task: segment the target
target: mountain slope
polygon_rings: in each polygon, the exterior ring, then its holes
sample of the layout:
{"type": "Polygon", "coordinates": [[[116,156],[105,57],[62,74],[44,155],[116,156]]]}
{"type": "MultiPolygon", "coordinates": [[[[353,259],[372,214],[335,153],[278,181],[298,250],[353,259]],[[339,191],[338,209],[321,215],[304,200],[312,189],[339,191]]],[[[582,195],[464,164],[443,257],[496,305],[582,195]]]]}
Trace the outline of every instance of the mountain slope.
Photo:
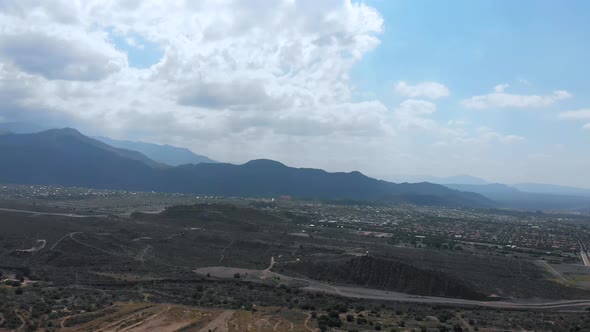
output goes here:
{"type": "Polygon", "coordinates": [[[344,173],[330,173],[316,169],[292,168],[271,160],[257,160],[241,165],[205,163],[164,168],[152,167],[141,161],[122,154],[117,150],[108,149],[72,129],[63,129],[31,134],[12,134],[0,136],[0,155],[4,156],[0,167],[0,183],[49,184],[92,187],[96,188],[175,192],[183,192],[229,196],[269,197],[281,195],[290,195],[297,198],[326,199],[345,199],[405,203],[426,205],[478,207],[493,206],[493,202],[478,194],[467,193],[428,183],[410,184],[396,184],[370,178],[358,172],[344,173]]]}
{"type": "Polygon", "coordinates": [[[485,295],[479,292],[472,286],[456,278],[442,272],[422,269],[398,260],[365,256],[348,259],[329,260],[318,262],[305,261],[287,264],[283,268],[289,273],[298,276],[304,276],[312,279],[372,288],[429,296],[435,296],[477,299],[486,299],[485,295]]]}
{"type": "MultiPolygon", "coordinates": [[[[13,139],[23,144],[38,144],[42,139],[46,143],[51,143],[55,146],[72,142],[77,141],[82,144],[92,146],[102,150],[114,153],[124,158],[139,161],[151,167],[165,167],[167,166],[157,162],[136,151],[114,147],[83,135],[75,129],[69,128],[62,129],[52,129],[32,134],[13,135],[13,139]]],[[[9,141],[12,139],[8,136],[5,141],[9,141]]]]}
{"type": "Polygon", "coordinates": [[[109,148],[105,148],[72,129],[52,130],[34,134],[10,134],[0,136],[0,153],[3,157],[0,166],[0,182],[28,184],[50,184],[121,189],[130,189],[139,187],[154,172],[154,168],[139,160],[129,158],[129,154],[109,148]]]}
{"type": "Polygon", "coordinates": [[[476,177],[468,175],[459,175],[447,177],[439,177],[427,175],[399,175],[390,177],[391,180],[395,182],[408,182],[412,183],[421,182],[427,182],[431,183],[444,185],[449,184],[455,184],[459,183],[461,184],[480,185],[489,184],[486,180],[476,177]]]}
{"type": "Polygon", "coordinates": [[[211,163],[215,163],[217,162],[205,156],[196,154],[189,149],[177,147],[169,145],[160,145],[151,143],[120,140],[116,140],[106,137],[96,137],[94,138],[114,147],[122,148],[139,152],[154,160],[167,165],[176,166],[187,164],[211,163]]]}

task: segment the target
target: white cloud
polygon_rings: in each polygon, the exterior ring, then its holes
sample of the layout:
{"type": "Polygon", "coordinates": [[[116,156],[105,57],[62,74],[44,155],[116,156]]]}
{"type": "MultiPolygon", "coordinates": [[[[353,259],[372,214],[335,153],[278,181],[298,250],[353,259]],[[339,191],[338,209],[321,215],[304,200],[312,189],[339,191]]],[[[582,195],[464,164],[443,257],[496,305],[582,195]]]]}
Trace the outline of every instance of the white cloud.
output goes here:
{"type": "Polygon", "coordinates": [[[428,101],[422,100],[409,99],[400,103],[398,110],[397,108],[398,113],[410,116],[427,115],[436,112],[436,104],[428,101]]]}
{"type": "Polygon", "coordinates": [[[350,70],[363,56],[378,46],[384,22],[379,12],[364,3],[345,0],[221,1],[42,1],[0,1],[0,95],[4,103],[0,115],[10,121],[40,121],[75,126],[86,132],[188,146],[219,160],[240,162],[259,156],[287,161],[316,160],[310,166],[326,167],[318,159],[338,163],[349,158],[369,158],[383,142],[395,134],[393,114],[373,96],[362,102],[355,101],[349,80],[350,70]],[[163,52],[162,58],[150,68],[130,67],[125,50],[117,48],[114,37],[132,47],[141,57],[142,45],[154,45],[163,52]]]}
{"type": "Polygon", "coordinates": [[[173,144],[187,147],[221,161],[240,162],[260,157],[276,159],[295,166],[321,167],[330,170],[361,170],[371,175],[391,175],[393,164],[398,172],[454,172],[453,168],[463,164],[469,172],[470,158],[490,161],[494,156],[490,150],[524,139],[494,131],[470,132],[471,124],[450,121],[431,100],[450,96],[449,89],[440,83],[426,82],[413,85],[399,81],[400,94],[409,97],[397,107],[388,110],[371,92],[360,98],[349,78],[353,66],[379,45],[384,20],[376,10],[360,1],[335,0],[219,1],[67,1],[0,1],[0,58],[0,115],[4,120],[75,126],[87,133],[173,144]],[[133,47],[133,43],[146,45],[133,50],[136,55],[155,47],[163,52],[162,58],[149,68],[130,67],[125,45],[115,45],[115,39],[133,47]],[[436,151],[431,150],[432,144],[440,148],[436,151]]]}
{"type": "Polygon", "coordinates": [[[436,113],[437,105],[429,101],[412,99],[408,99],[401,102],[399,106],[394,111],[395,120],[397,125],[402,128],[408,128],[413,127],[422,129],[431,130],[438,126],[432,119],[428,118],[431,114],[436,113]]]}
{"type": "Polygon", "coordinates": [[[557,90],[549,95],[527,95],[506,93],[505,90],[510,86],[507,84],[501,84],[494,87],[494,92],[484,95],[474,96],[461,102],[464,107],[474,109],[505,108],[536,108],[549,106],[561,100],[567,99],[572,97],[572,94],[564,90],[557,90]]]}
{"type": "Polygon", "coordinates": [[[469,124],[469,122],[465,120],[449,120],[447,123],[447,125],[452,126],[464,126],[468,124],[469,124]]]}
{"type": "Polygon", "coordinates": [[[444,85],[440,83],[434,82],[425,82],[419,83],[415,85],[410,85],[404,81],[399,81],[395,86],[395,92],[400,95],[411,98],[421,98],[437,99],[449,96],[450,92],[448,88],[444,85]]]}
{"type": "Polygon", "coordinates": [[[498,93],[503,93],[509,86],[509,84],[503,83],[505,84],[500,84],[495,86],[494,89],[495,92],[498,93]]]}
{"type": "Polygon", "coordinates": [[[42,76],[50,80],[76,80],[83,81],[100,80],[113,73],[123,68],[126,64],[125,56],[103,41],[91,42],[82,40],[76,36],[57,35],[50,35],[38,32],[23,32],[18,34],[0,35],[0,58],[25,72],[42,76]]]}
{"type": "MultiPolygon", "coordinates": [[[[463,145],[486,144],[494,142],[510,144],[524,141],[526,139],[520,136],[511,134],[507,135],[501,134],[488,127],[482,127],[478,128],[475,134],[469,133],[467,130],[465,121],[457,120],[450,120],[445,124],[441,124],[430,117],[437,111],[437,105],[429,101],[421,100],[409,99],[400,103],[394,112],[394,118],[399,130],[405,130],[405,134],[415,134],[419,131],[427,133],[437,140],[431,145],[436,148],[453,146],[458,148],[463,145]]],[[[423,137],[423,133],[419,134],[423,137]]]]}
{"type": "Polygon", "coordinates": [[[146,47],[142,44],[138,42],[135,38],[131,37],[126,37],[125,40],[126,44],[134,48],[142,50],[146,47]]]}
{"type": "MultiPolygon", "coordinates": [[[[578,109],[580,110],[575,110],[562,112],[559,114],[559,118],[563,119],[572,120],[584,121],[585,120],[590,120],[590,109],[578,109]]],[[[590,129],[590,123],[586,123],[582,128],[587,130],[590,129]]]]}
{"type": "Polygon", "coordinates": [[[457,142],[469,144],[486,144],[496,142],[509,144],[522,142],[526,140],[524,137],[516,135],[505,135],[501,134],[490,128],[486,127],[480,127],[477,131],[477,135],[470,137],[460,137],[456,138],[457,142]]]}
{"type": "Polygon", "coordinates": [[[558,116],[563,119],[580,120],[590,119],[590,109],[579,109],[581,110],[577,110],[562,112],[558,116]]]}

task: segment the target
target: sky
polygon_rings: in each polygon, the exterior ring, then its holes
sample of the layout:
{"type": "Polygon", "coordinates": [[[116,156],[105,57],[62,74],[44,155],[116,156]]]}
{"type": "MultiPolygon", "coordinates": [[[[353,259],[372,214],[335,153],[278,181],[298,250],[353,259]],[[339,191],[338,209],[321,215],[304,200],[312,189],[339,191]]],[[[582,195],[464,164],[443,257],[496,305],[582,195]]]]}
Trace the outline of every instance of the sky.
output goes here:
{"type": "Polygon", "coordinates": [[[240,163],[259,158],[275,159],[291,166],[321,168],[331,171],[358,171],[388,181],[404,175],[449,176],[467,174],[502,183],[535,182],[590,187],[590,26],[588,1],[510,0],[368,0],[363,2],[346,0],[142,1],[0,0],[0,122],[32,123],[45,127],[74,127],[87,134],[181,146],[223,162],[240,163]]]}

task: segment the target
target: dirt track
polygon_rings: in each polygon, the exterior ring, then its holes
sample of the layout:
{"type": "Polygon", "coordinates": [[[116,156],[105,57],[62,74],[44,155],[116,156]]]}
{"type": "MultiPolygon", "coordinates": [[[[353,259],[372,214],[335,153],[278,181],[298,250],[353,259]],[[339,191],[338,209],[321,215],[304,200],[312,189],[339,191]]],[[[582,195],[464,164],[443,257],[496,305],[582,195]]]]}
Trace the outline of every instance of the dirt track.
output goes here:
{"type": "Polygon", "coordinates": [[[45,248],[47,241],[43,239],[39,239],[41,240],[36,240],[36,244],[31,248],[27,249],[18,249],[15,251],[20,252],[35,252],[45,248]]]}
{"type": "Polygon", "coordinates": [[[199,331],[202,332],[210,332],[208,331],[217,332],[227,332],[228,330],[228,322],[234,314],[234,311],[228,310],[223,312],[219,315],[212,321],[206,326],[199,331]]]}

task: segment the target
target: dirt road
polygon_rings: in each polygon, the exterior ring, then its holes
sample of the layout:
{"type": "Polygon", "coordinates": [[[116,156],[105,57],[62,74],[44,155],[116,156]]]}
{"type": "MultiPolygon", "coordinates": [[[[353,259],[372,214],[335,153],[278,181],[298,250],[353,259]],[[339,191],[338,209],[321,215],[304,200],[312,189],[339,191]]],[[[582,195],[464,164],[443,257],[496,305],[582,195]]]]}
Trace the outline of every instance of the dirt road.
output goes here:
{"type": "Polygon", "coordinates": [[[45,248],[47,241],[43,239],[39,239],[41,240],[36,240],[36,244],[31,248],[27,249],[16,249],[17,252],[35,252],[45,248]]]}
{"type": "Polygon", "coordinates": [[[571,286],[575,286],[560,273],[545,261],[541,260],[538,260],[534,262],[539,266],[546,269],[549,272],[567,285],[571,286]]]}
{"type": "Polygon", "coordinates": [[[223,312],[219,315],[212,321],[206,326],[199,331],[201,332],[227,332],[228,330],[228,322],[234,314],[234,311],[228,310],[223,312]]]}
{"type": "Polygon", "coordinates": [[[209,275],[213,277],[228,279],[234,279],[234,274],[238,273],[243,276],[241,280],[251,282],[267,283],[271,280],[279,280],[283,283],[295,283],[299,285],[304,285],[301,289],[306,291],[315,292],[320,292],[350,298],[380,300],[404,302],[425,303],[444,304],[466,306],[476,306],[502,309],[555,309],[562,308],[577,309],[590,307],[590,299],[580,300],[566,300],[562,301],[548,300],[530,300],[526,299],[510,301],[483,301],[453,298],[449,298],[429,296],[422,296],[389,291],[357,287],[331,285],[327,283],[309,279],[299,278],[288,276],[270,271],[270,268],[276,263],[273,257],[269,268],[262,270],[249,269],[226,267],[220,266],[199,268],[193,271],[201,275],[209,275]]]}

